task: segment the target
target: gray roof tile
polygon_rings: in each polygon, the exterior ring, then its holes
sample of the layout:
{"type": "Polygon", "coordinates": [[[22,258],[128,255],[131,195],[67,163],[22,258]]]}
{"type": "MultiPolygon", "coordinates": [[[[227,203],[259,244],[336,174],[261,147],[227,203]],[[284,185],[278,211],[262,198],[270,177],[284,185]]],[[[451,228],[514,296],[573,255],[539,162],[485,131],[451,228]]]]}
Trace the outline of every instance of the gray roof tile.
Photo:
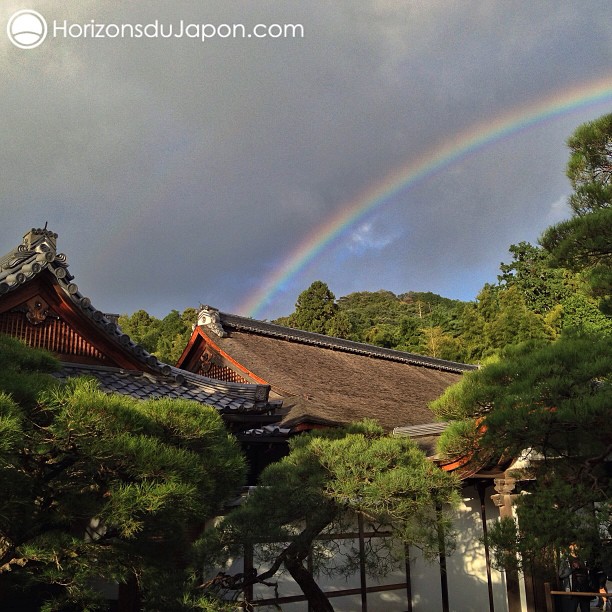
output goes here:
{"type": "Polygon", "coordinates": [[[217,392],[211,393],[208,388],[208,379],[192,375],[181,384],[162,376],[144,375],[140,372],[123,370],[115,368],[64,363],[61,370],[55,376],[62,380],[78,376],[87,376],[95,378],[103,390],[127,395],[139,399],[168,397],[193,400],[213,406],[221,413],[228,410],[235,411],[260,413],[270,411],[270,406],[265,402],[256,403],[247,398],[241,398],[227,397],[217,392]]]}
{"type": "Polygon", "coordinates": [[[55,281],[75,307],[88,317],[110,340],[119,346],[145,368],[159,376],[148,379],[139,372],[123,373],[119,370],[112,372],[101,368],[88,370],[88,374],[97,377],[104,389],[118,391],[137,397],[150,397],[154,394],[169,395],[193,399],[222,408],[220,400],[234,397],[238,402],[253,401],[255,410],[267,405],[269,385],[232,383],[210,379],[178,369],[162,362],[135,343],[117,326],[115,320],[92,306],[91,300],[81,294],[69,271],[66,256],[57,252],[57,235],[45,227],[41,229],[34,228],[25,234],[22,243],[4,256],[0,256],[0,297],[47,271],[55,276],[55,281]]]}

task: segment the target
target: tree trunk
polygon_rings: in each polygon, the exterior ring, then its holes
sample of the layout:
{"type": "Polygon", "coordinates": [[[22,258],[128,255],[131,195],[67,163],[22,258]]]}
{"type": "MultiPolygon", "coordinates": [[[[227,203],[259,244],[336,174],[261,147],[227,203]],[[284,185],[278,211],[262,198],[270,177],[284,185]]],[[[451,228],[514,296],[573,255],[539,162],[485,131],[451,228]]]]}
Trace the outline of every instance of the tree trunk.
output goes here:
{"type": "Polygon", "coordinates": [[[325,527],[329,525],[335,516],[335,506],[331,505],[321,507],[319,512],[314,515],[309,516],[305,529],[301,532],[285,550],[282,556],[284,565],[303,592],[309,603],[310,608],[319,612],[333,612],[333,608],[328,599],[314,579],[311,573],[304,567],[303,562],[307,559],[315,539],[325,527]]]}
{"type": "Polygon", "coordinates": [[[333,503],[320,508],[319,512],[315,515],[310,517],[304,530],[295,537],[276,559],[270,568],[263,573],[245,578],[238,587],[244,592],[252,585],[258,583],[267,584],[265,581],[273,577],[283,564],[284,566],[301,589],[309,604],[309,608],[318,612],[335,612],[328,599],[314,579],[310,571],[305,568],[303,562],[307,559],[315,539],[325,527],[329,525],[335,517],[336,511],[333,503]]]}
{"type": "Polygon", "coordinates": [[[309,571],[305,569],[301,561],[297,557],[285,558],[284,565],[303,592],[309,603],[310,607],[318,612],[334,612],[334,609],[326,596],[320,588],[309,571]]]}

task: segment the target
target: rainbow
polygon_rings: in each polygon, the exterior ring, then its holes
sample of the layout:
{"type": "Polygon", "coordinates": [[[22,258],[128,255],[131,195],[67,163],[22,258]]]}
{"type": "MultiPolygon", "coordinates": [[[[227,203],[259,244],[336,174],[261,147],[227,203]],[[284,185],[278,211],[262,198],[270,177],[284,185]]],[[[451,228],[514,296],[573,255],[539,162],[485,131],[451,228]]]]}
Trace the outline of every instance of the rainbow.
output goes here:
{"type": "Polygon", "coordinates": [[[612,101],[612,77],[608,76],[549,96],[534,103],[514,109],[472,126],[440,145],[428,151],[421,157],[395,169],[345,204],[310,233],[259,286],[256,291],[252,292],[236,310],[256,319],[262,310],[292,277],[296,275],[325,249],[364,216],[386,202],[395,195],[402,192],[462,159],[502,139],[592,105],[612,101]]]}

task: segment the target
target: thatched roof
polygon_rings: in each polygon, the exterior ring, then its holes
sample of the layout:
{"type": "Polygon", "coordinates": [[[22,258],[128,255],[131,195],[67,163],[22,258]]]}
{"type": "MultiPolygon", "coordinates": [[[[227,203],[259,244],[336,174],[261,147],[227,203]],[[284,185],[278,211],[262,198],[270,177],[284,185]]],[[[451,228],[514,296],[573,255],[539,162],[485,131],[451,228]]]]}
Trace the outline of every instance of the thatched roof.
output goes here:
{"type": "Polygon", "coordinates": [[[215,333],[209,324],[197,326],[191,343],[178,364],[184,367],[195,364],[198,351],[218,349],[216,357],[248,378],[248,373],[271,385],[271,393],[282,399],[285,412],[282,425],[294,428],[300,424],[339,425],[366,418],[376,419],[388,432],[399,426],[419,425],[436,421],[427,404],[439,396],[446,388],[460,380],[462,371],[474,368],[465,365],[328,337],[240,317],[219,313],[217,319],[226,334],[215,333]]]}

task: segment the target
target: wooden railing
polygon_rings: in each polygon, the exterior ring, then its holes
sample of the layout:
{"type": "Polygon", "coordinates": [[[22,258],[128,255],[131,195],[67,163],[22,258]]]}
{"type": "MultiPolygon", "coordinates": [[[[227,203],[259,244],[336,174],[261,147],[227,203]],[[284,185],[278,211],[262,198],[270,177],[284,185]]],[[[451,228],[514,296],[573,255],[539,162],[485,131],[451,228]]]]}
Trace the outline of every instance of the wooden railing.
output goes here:
{"type": "Polygon", "coordinates": [[[551,590],[551,583],[544,583],[545,590],[546,608],[546,612],[554,612],[555,609],[554,604],[554,597],[561,596],[587,596],[591,598],[597,597],[601,597],[605,598],[610,596],[605,590],[600,592],[583,592],[565,591],[551,590]]]}

